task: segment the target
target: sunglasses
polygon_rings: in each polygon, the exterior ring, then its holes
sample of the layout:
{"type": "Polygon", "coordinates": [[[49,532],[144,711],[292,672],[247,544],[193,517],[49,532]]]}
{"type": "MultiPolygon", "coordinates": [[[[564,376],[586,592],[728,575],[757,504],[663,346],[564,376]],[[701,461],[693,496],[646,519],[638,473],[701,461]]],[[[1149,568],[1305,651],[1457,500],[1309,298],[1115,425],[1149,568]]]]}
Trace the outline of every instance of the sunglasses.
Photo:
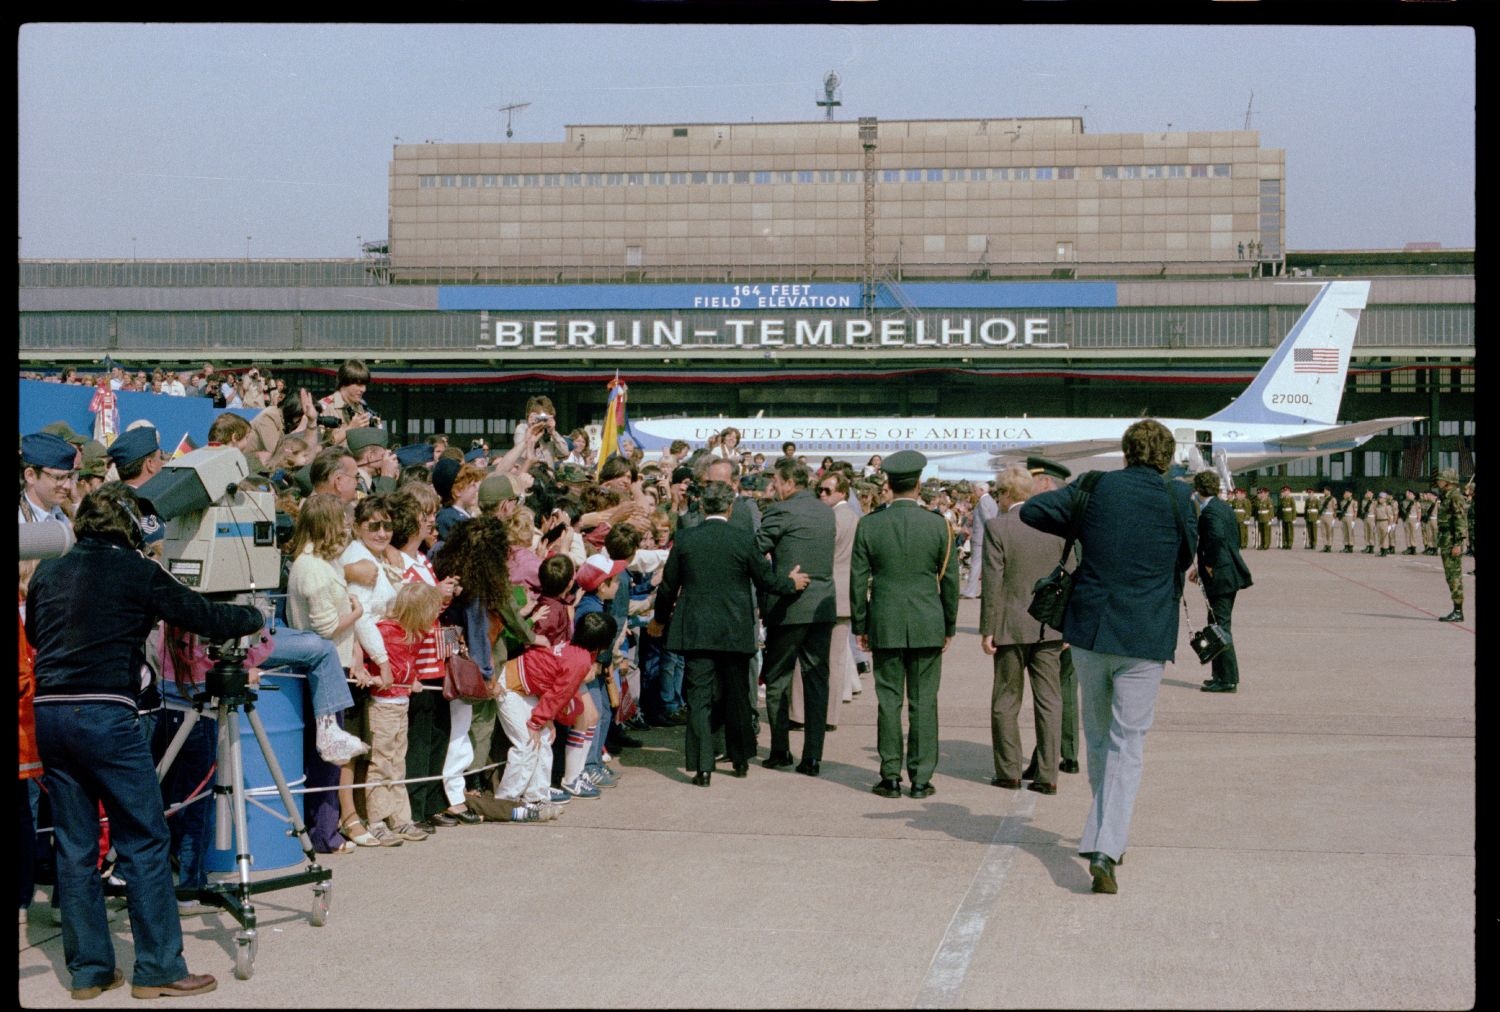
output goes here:
{"type": "Polygon", "coordinates": [[[837,488],[827,487],[820,487],[818,490],[818,495],[822,496],[834,494],[837,492],[837,488]]]}
{"type": "Polygon", "coordinates": [[[388,531],[393,531],[393,523],[388,520],[373,520],[365,522],[364,526],[371,532],[388,531]]]}

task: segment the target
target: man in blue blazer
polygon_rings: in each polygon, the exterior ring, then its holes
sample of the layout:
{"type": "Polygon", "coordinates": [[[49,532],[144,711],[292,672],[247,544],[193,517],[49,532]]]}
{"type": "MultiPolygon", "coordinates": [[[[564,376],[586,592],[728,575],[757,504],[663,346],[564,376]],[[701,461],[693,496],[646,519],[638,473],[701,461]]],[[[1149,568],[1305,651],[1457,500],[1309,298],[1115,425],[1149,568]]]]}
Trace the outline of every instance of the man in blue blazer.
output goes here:
{"type": "MultiPolygon", "coordinates": [[[[1101,475],[1077,527],[1082,556],[1064,618],[1063,635],[1072,648],[1081,694],[1092,801],[1080,842],[1080,854],[1089,858],[1094,892],[1117,893],[1115,867],[1126,848],[1129,823],[1143,767],[1144,737],[1153,720],[1155,700],[1166,661],[1173,660],[1178,639],[1177,610],[1186,571],[1196,555],[1197,535],[1189,486],[1164,479],[1176,448],[1171,432],[1158,421],[1147,419],[1132,424],[1121,439],[1126,468],[1101,475]]],[[[1067,538],[1071,524],[1076,485],[1031,497],[1019,510],[1023,523],[1067,538]]]]}
{"type": "Polygon", "coordinates": [[[694,771],[693,784],[708,787],[715,760],[714,724],[722,713],[727,752],[737,777],[744,777],[757,747],[750,723],[750,702],[744,690],[751,657],[756,651],[755,591],[794,594],[806,587],[810,578],[795,567],[786,577],[775,576],[767,558],[757,551],[753,534],[730,525],[729,519],[736,493],[728,483],[713,480],[702,490],[703,523],[679,533],[664,566],[649,634],[660,637],[665,626],[667,649],[684,655],[684,693],[688,710],[685,748],[687,769],[694,771]]]}
{"type": "MultiPolygon", "coordinates": [[[[1240,553],[1238,541],[1238,525],[1232,509],[1218,497],[1220,478],[1213,470],[1205,470],[1194,476],[1194,489],[1204,501],[1198,518],[1197,568],[1189,573],[1189,579],[1202,585],[1214,621],[1228,634],[1231,630],[1232,612],[1237,591],[1252,586],[1251,575],[1240,553]]],[[[1236,693],[1239,677],[1235,648],[1231,636],[1230,645],[1212,660],[1212,677],[1203,683],[1202,692],[1236,693]]]]}

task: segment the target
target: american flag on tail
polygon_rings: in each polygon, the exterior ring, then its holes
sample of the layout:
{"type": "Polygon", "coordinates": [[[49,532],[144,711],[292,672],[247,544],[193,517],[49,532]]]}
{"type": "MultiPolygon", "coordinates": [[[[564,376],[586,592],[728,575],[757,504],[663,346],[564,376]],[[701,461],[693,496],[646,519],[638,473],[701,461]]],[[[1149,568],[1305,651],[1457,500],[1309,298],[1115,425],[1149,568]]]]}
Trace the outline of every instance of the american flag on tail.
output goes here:
{"type": "Polygon", "coordinates": [[[1339,366],[1340,356],[1337,348],[1296,348],[1294,352],[1294,373],[1337,373],[1339,366]]]}

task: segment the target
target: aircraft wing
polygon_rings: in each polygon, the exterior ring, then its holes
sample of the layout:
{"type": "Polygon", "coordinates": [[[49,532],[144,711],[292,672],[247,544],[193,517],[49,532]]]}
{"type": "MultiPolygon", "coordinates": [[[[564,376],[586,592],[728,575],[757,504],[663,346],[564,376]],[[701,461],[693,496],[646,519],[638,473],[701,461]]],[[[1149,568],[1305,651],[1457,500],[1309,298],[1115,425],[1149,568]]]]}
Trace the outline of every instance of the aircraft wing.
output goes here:
{"type": "Polygon", "coordinates": [[[1351,440],[1359,440],[1401,425],[1422,420],[1424,416],[1405,416],[1384,418],[1337,426],[1278,439],[1273,442],[1283,448],[1292,447],[1307,450],[1317,450],[1326,447],[1332,448],[1351,440]]]}
{"type": "Polygon", "coordinates": [[[1022,460],[1031,455],[1043,456],[1059,462],[1075,459],[1093,457],[1120,451],[1120,441],[1117,437],[1112,439],[1095,439],[1035,444],[1020,450],[992,454],[990,460],[992,468],[998,469],[1005,461],[1022,460]]]}

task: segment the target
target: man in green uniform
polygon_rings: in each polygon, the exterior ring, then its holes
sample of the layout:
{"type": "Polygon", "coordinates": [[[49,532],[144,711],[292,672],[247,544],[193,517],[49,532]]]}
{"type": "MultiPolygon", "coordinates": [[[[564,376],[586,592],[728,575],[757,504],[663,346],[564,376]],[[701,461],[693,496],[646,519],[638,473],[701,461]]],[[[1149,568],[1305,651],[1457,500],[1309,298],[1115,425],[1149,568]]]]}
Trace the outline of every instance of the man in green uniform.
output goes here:
{"type": "Polygon", "coordinates": [[[1263,487],[1257,489],[1257,495],[1254,504],[1254,515],[1258,532],[1258,542],[1256,546],[1258,550],[1268,550],[1271,546],[1271,523],[1275,512],[1275,508],[1269,497],[1268,489],[1263,487]]]}
{"type": "Polygon", "coordinates": [[[1317,546],[1317,528],[1322,508],[1323,497],[1315,490],[1308,490],[1304,501],[1303,516],[1306,532],[1305,550],[1315,550],[1317,546]]]}
{"type": "Polygon", "coordinates": [[[1445,622],[1464,621],[1463,608],[1462,559],[1465,542],[1468,536],[1467,505],[1464,497],[1458,488],[1458,475],[1456,469],[1448,468],[1438,472],[1437,481],[1440,497],[1439,510],[1438,547],[1453,606],[1452,611],[1438,620],[1445,622]]]}
{"type": "Polygon", "coordinates": [[[1280,493],[1278,507],[1279,517],[1281,525],[1282,550],[1289,550],[1293,548],[1295,535],[1296,504],[1289,486],[1282,486],[1280,493]]]}
{"type": "Polygon", "coordinates": [[[882,777],[872,792],[884,797],[900,797],[903,756],[901,727],[903,698],[910,701],[909,731],[904,757],[914,799],[934,794],[931,779],[938,757],[937,698],[941,673],[941,657],[955,633],[959,596],[959,565],[954,553],[953,534],[944,518],[921,507],[919,481],[927,458],[915,451],[899,451],[883,461],[892,499],[887,507],[862,517],[856,529],[850,564],[851,628],[863,650],[872,651],[878,707],[877,741],[882,777]]]}
{"type": "Polygon", "coordinates": [[[1251,505],[1244,489],[1235,489],[1230,505],[1235,517],[1238,531],[1239,547],[1243,550],[1249,548],[1249,532],[1251,520],[1251,505]]]}

